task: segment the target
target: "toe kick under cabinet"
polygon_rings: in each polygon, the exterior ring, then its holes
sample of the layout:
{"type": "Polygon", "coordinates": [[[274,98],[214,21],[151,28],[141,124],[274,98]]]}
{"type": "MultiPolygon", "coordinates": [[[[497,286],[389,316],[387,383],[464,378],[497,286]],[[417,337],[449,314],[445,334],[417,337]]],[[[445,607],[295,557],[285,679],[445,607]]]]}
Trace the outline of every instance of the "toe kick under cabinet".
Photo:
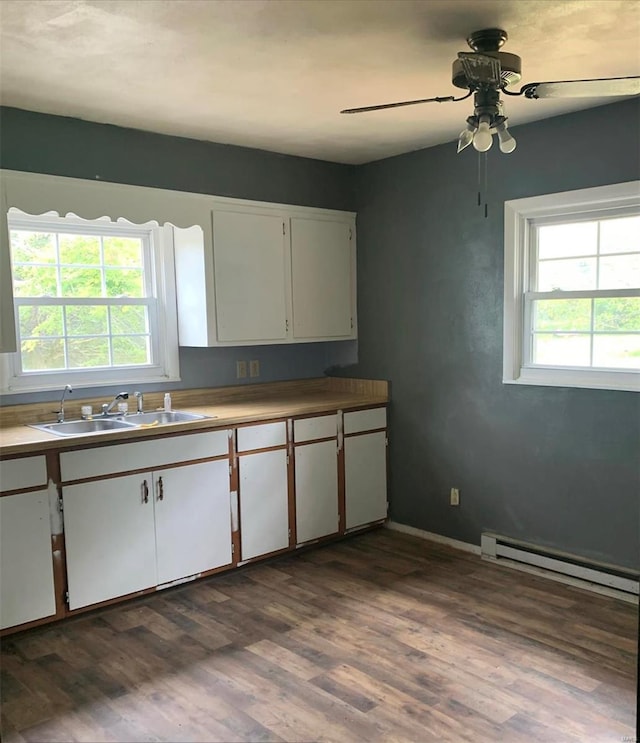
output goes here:
{"type": "Polygon", "coordinates": [[[60,459],[67,567],[69,609],[73,610],[193,576],[232,563],[231,506],[229,479],[229,431],[224,430],[60,453],[60,459]]]}

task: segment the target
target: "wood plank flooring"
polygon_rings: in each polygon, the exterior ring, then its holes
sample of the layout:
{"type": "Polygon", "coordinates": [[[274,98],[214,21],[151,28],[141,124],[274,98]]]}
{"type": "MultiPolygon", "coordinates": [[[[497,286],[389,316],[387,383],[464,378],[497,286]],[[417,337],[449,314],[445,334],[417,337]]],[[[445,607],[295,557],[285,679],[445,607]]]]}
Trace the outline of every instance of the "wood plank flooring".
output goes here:
{"type": "Polygon", "coordinates": [[[636,607],[485,562],[474,556],[383,529],[338,543],[211,578],[9,638],[2,642],[2,738],[5,743],[57,741],[369,741],[552,743],[615,743],[635,734],[636,607]]]}

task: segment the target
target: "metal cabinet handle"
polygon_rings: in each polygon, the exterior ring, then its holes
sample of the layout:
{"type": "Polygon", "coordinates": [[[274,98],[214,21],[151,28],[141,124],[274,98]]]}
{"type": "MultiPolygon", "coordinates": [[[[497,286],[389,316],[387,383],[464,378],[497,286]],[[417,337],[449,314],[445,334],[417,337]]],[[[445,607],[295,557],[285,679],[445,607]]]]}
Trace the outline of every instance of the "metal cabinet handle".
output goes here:
{"type": "Polygon", "coordinates": [[[142,502],[146,504],[148,501],[149,492],[148,485],[146,479],[144,479],[142,485],[142,502]]]}
{"type": "Polygon", "coordinates": [[[161,501],[164,499],[163,485],[163,481],[161,476],[158,480],[158,500],[161,501]]]}

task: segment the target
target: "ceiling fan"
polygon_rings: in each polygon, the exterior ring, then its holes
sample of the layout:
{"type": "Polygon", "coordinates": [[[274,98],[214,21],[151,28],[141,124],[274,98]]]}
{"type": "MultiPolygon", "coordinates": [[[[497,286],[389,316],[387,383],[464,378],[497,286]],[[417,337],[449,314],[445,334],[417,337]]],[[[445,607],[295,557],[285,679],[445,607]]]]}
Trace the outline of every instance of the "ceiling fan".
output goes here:
{"type": "Polygon", "coordinates": [[[515,54],[499,51],[509,37],[503,29],[492,28],[473,32],[466,40],[472,52],[459,52],[452,66],[452,82],[457,87],[469,91],[460,97],[451,96],[428,98],[341,110],[341,114],[352,114],[433,102],[439,103],[461,101],[474,95],[474,114],[467,118],[467,125],[458,138],[458,153],[471,144],[478,152],[486,152],[491,148],[494,132],[498,136],[500,150],[505,153],[513,152],[516,147],[516,141],[507,129],[507,120],[500,94],[511,96],[524,96],[529,99],[575,97],[631,96],[640,94],[640,76],[628,77],[528,83],[517,92],[510,91],[506,87],[519,82],[521,78],[521,58],[515,54]]]}

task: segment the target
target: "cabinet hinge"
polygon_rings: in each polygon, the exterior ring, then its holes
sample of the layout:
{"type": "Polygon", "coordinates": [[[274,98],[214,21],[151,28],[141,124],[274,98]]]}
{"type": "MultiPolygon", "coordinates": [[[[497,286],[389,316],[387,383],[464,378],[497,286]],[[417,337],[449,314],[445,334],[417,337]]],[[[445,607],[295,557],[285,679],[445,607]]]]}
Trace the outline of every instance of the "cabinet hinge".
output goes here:
{"type": "Polygon", "coordinates": [[[285,324],[285,328],[288,333],[289,330],[289,321],[290,320],[286,319],[285,324]]]}
{"type": "Polygon", "coordinates": [[[290,460],[289,454],[287,454],[286,457],[286,465],[289,466],[290,460]]]}
{"type": "Polygon", "coordinates": [[[352,229],[350,226],[349,231],[349,240],[352,240],[352,229]]]}
{"type": "Polygon", "coordinates": [[[291,539],[291,530],[289,527],[288,532],[288,538],[291,539]]]}
{"type": "Polygon", "coordinates": [[[285,235],[286,234],[285,223],[283,220],[282,227],[283,231],[283,235],[285,235]]]}
{"type": "Polygon", "coordinates": [[[229,468],[229,475],[231,478],[232,474],[232,466],[230,463],[229,468]]]}
{"type": "Polygon", "coordinates": [[[351,318],[350,321],[350,328],[353,329],[354,325],[353,318],[351,318]]]}
{"type": "Polygon", "coordinates": [[[64,509],[62,497],[58,497],[58,509],[60,513],[62,513],[64,509]]]}
{"type": "Polygon", "coordinates": [[[233,555],[235,552],[235,545],[232,541],[231,547],[231,551],[233,555]]]}
{"type": "Polygon", "coordinates": [[[64,600],[68,607],[69,603],[69,593],[67,590],[64,595],[64,600]]]}
{"type": "Polygon", "coordinates": [[[385,446],[388,446],[389,445],[389,441],[388,437],[385,437],[385,446]]]}

